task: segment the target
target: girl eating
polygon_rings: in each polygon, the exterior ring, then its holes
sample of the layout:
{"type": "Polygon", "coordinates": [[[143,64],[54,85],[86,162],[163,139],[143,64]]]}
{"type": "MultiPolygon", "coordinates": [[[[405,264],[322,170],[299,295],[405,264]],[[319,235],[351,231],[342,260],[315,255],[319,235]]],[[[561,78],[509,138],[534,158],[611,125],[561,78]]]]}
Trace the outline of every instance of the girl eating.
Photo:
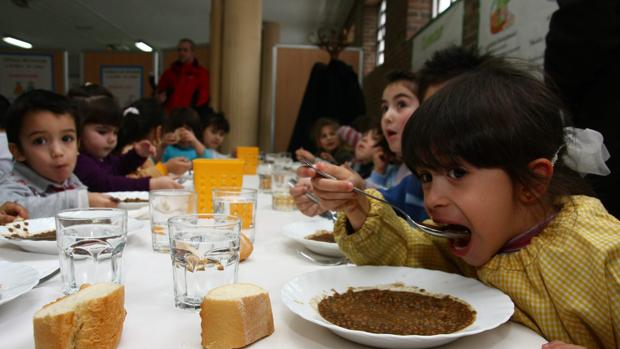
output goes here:
{"type": "MultiPolygon", "coordinates": [[[[335,180],[313,177],[313,189],[325,208],[342,210],[333,232],[341,249],[355,264],[400,265],[441,270],[472,277],[509,295],[516,305],[512,320],[525,325],[553,342],[544,346],[550,348],[576,348],[563,342],[590,348],[617,348],[620,344],[620,292],[620,222],[608,213],[598,199],[589,196],[590,191],[580,175],[587,173],[605,174],[602,139],[595,131],[564,128],[566,115],[559,100],[541,81],[501,60],[491,60],[479,68],[449,83],[421,106],[408,121],[402,137],[403,160],[422,182],[425,209],[436,224],[456,225],[470,232],[470,238],[453,240],[431,237],[411,228],[388,206],[352,192],[353,186],[361,183],[351,182],[346,170],[327,164],[317,164],[318,168],[340,179],[335,180]],[[582,144],[596,144],[594,152],[587,152],[582,144]]],[[[314,170],[301,169],[299,174],[314,177],[314,170]]],[[[377,190],[368,189],[374,195],[381,196],[377,190]]]]}

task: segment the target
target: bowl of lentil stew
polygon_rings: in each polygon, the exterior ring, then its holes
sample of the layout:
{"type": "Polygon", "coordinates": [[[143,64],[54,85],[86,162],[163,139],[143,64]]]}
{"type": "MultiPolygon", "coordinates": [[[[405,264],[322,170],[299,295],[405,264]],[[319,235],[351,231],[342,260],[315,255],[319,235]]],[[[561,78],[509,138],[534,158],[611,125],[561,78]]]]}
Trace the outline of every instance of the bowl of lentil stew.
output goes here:
{"type": "Polygon", "coordinates": [[[477,280],[439,271],[416,268],[381,266],[349,266],[318,270],[297,276],[284,285],[281,291],[281,297],[284,303],[292,312],[309,321],[326,328],[347,339],[361,344],[385,348],[424,348],[433,347],[448,343],[462,337],[477,334],[494,328],[509,320],[514,311],[514,306],[510,298],[499,290],[488,287],[477,280]],[[428,295],[445,295],[467,304],[475,313],[474,322],[454,332],[428,335],[413,334],[409,335],[382,333],[351,329],[339,326],[325,319],[319,312],[319,303],[328,297],[353,291],[379,289],[405,289],[410,291],[414,289],[428,295]]]}

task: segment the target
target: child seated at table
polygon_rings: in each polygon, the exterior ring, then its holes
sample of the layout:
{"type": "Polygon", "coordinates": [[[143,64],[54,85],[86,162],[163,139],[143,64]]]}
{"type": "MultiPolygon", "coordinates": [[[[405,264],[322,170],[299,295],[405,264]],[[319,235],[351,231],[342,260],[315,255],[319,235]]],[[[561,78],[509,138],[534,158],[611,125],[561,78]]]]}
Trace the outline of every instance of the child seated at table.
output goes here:
{"type": "Polygon", "coordinates": [[[131,104],[131,105],[123,111],[123,117],[118,135],[118,143],[116,149],[117,154],[123,154],[133,150],[134,144],[143,140],[147,140],[157,148],[157,155],[151,156],[135,171],[127,176],[132,178],[154,177],[158,177],[169,174],[180,175],[191,169],[192,163],[184,157],[175,157],[165,162],[157,161],[162,155],[164,146],[161,141],[162,135],[162,127],[165,117],[163,109],[160,103],[155,98],[143,98],[131,104]]]}
{"type": "Polygon", "coordinates": [[[126,191],[147,191],[157,189],[178,188],[182,187],[171,178],[166,176],[154,178],[131,178],[125,177],[144,163],[148,156],[154,154],[156,150],[148,140],[143,140],[135,143],[132,150],[120,156],[111,155],[117,143],[117,135],[122,117],[121,111],[115,99],[105,95],[94,95],[86,98],[74,90],[69,91],[69,96],[75,95],[74,101],[78,104],[81,119],[80,134],[80,152],[75,169],[75,173],[82,182],[87,185],[90,191],[101,192],[126,191]]]}
{"type": "Polygon", "coordinates": [[[204,146],[211,150],[214,158],[229,158],[229,156],[219,153],[218,150],[224,140],[226,135],[230,132],[230,125],[223,113],[213,113],[203,117],[203,135],[202,139],[204,146]]]}
{"type": "Polygon", "coordinates": [[[325,161],[339,165],[344,163],[352,159],[354,155],[350,148],[349,148],[342,143],[337,133],[340,126],[335,120],[328,118],[319,118],[314,124],[311,133],[313,139],[318,150],[316,155],[312,154],[305,149],[301,148],[296,151],[296,157],[301,160],[302,158],[311,162],[321,161],[325,161]]]}
{"type": "Polygon", "coordinates": [[[196,136],[202,134],[200,118],[197,112],[191,108],[178,108],[173,110],[164,123],[164,134],[163,141],[166,145],[161,160],[165,162],[175,157],[183,157],[191,161],[197,158],[214,158],[213,150],[206,147],[196,136]]]}
{"type": "MultiPolygon", "coordinates": [[[[314,177],[312,185],[324,208],[345,209],[334,226],[334,235],[343,253],[356,264],[399,265],[442,270],[475,278],[506,293],[516,305],[512,320],[523,324],[551,341],[561,341],[591,348],[617,348],[620,344],[620,258],[620,222],[606,211],[598,199],[588,196],[591,192],[581,176],[590,173],[603,175],[609,172],[603,161],[605,151],[601,136],[596,131],[564,128],[568,117],[560,100],[540,80],[500,59],[494,59],[450,82],[420,107],[406,125],[403,135],[403,158],[422,182],[425,208],[436,224],[449,224],[470,232],[468,238],[452,240],[429,236],[412,228],[388,206],[350,191],[356,183],[350,182],[344,169],[326,164],[316,166],[341,180],[331,180],[314,177]],[[592,145],[591,149],[585,149],[584,144],[592,145]]],[[[313,170],[301,169],[299,175],[314,176],[313,170]]],[[[368,189],[369,193],[380,197],[379,191],[368,189]]],[[[561,342],[548,347],[562,347],[561,342]]]]}
{"type": "Polygon", "coordinates": [[[374,163],[380,161],[379,159],[383,154],[383,150],[381,146],[383,139],[381,132],[376,128],[372,128],[362,133],[362,136],[355,146],[354,154],[354,158],[349,162],[347,164],[351,169],[359,174],[363,178],[369,177],[374,167],[374,163]]]}
{"type": "Polygon", "coordinates": [[[15,100],[6,115],[6,130],[10,150],[15,160],[12,172],[0,179],[0,202],[16,202],[28,210],[31,218],[47,217],[54,216],[59,210],[86,207],[116,207],[116,202],[109,196],[96,193],[88,193],[87,189],[73,173],[78,155],[77,136],[77,117],[75,109],[66,97],[45,90],[33,90],[22,95],[15,100]]]}

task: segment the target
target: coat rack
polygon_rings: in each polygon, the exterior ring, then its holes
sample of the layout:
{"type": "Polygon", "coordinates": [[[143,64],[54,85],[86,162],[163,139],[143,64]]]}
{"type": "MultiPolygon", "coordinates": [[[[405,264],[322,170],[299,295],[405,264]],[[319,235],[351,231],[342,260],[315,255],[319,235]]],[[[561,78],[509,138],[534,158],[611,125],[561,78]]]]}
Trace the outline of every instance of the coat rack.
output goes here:
{"type": "Polygon", "coordinates": [[[349,37],[349,30],[345,29],[321,28],[317,31],[310,34],[309,33],[308,40],[311,44],[316,45],[325,50],[329,53],[331,59],[337,59],[340,52],[352,43],[349,37]]]}

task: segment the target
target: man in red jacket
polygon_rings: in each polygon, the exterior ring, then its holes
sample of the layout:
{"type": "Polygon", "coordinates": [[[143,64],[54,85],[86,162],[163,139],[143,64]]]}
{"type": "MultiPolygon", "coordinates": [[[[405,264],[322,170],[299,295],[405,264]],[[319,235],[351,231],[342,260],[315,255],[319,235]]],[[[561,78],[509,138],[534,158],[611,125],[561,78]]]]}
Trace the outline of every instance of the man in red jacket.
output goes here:
{"type": "Polygon", "coordinates": [[[207,107],[209,100],[209,77],[208,70],[199,64],[194,55],[195,43],[190,39],[185,38],[180,40],[177,47],[178,59],[164,72],[159,81],[157,88],[158,98],[164,103],[165,109],[169,111],[175,108],[182,107],[191,107],[196,108],[207,107]]]}

